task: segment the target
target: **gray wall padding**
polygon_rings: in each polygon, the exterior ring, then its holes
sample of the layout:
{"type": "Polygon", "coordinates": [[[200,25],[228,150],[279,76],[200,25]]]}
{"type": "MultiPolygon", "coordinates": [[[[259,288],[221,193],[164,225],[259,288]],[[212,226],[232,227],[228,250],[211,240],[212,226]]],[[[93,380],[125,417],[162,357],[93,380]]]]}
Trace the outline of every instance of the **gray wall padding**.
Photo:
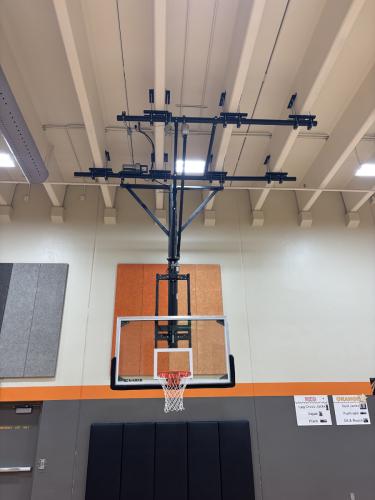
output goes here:
{"type": "Polygon", "coordinates": [[[35,303],[33,319],[30,334],[28,352],[25,366],[24,377],[54,376],[56,367],[59,341],[62,320],[67,274],[67,265],[57,264],[42,264],[40,268],[37,292],[35,299],[35,303]]]}
{"type": "MultiPolygon", "coordinates": [[[[53,377],[55,373],[64,302],[68,264],[14,264],[12,270],[0,334],[0,377],[53,377]]],[[[0,264],[0,268],[8,265],[0,264]]]]}
{"type": "Polygon", "coordinates": [[[2,327],[2,326],[5,307],[7,299],[12,272],[13,264],[1,264],[0,267],[0,332],[2,327]]]}
{"type": "Polygon", "coordinates": [[[2,327],[0,335],[0,377],[21,377],[23,376],[27,353],[29,339],[33,316],[34,305],[38,282],[40,264],[15,264],[13,267],[4,314],[2,327]]]}

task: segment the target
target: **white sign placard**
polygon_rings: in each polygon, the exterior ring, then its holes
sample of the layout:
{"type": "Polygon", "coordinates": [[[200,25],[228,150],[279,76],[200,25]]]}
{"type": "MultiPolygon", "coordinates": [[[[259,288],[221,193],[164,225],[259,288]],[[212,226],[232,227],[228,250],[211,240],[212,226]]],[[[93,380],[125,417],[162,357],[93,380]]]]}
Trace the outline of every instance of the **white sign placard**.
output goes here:
{"type": "Polygon", "coordinates": [[[365,395],[336,395],[331,397],[333,398],[336,421],[337,425],[367,425],[371,424],[365,395]]]}
{"type": "Polygon", "coordinates": [[[332,422],[329,404],[328,396],[316,395],[308,395],[304,396],[294,396],[295,407],[298,426],[311,426],[332,425],[332,422]]]}

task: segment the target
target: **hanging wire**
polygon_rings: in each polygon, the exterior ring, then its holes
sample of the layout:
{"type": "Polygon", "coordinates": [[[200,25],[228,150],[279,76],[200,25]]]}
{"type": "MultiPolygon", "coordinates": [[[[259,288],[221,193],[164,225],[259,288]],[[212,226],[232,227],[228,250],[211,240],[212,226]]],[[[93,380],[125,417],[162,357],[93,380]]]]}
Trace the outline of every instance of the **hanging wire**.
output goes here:
{"type": "Polygon", "coordinates": [[[82,171],[82,167],[79,159],[75,148],[68,128],[66,127],[65,126],[65,131],[67,135],[68,139],[77,164],[80,171],[82,171]]]}
{"type": "Polygon", "coordinates": [[[254,354],[252,339],[250,320],[251,313],[248,306],[251,302],[248,296],[248,290],[251,285],[248,282],[246,270],[246,251],[244,248],[244,239],[242,229],[241,218],[239,206],[239,199],[238,196],[236,200],[237,218],[238,230],[240,235],[239,242],[239,248],[242,283],[243,295],[242,299],[245,306],[245,310],[246,324],[250,366],[250,373],[252,388],[252,393],[250,399],[249,406],[252,406],[255,423],[255,438],[257,449],[257,453],[259,472],[259,480],[261,499],[263,499],[263,486],[262,465],[260,447],[259,424],[259,420],[257,408],[257,399],[254,392],[255,382],[255,362],[253,352],[254,354]]]}
{"type": "MultiPolygon", "coordinates": [[[[273,46],[271,52],[267,65],[257,96],[250,118],[254,118],[254,115],[256,111],[260,98],[268,73],[273,57],[282,28],[288,9],[291,0],[288,0],[279,26],[273,46]]],[[[245,136],[242,143],[233,174],[231,175],[235,175],[241,158],[246,141],[248,137],[245,136]]],[[[248,125],[246,132],[247,135],[250,129],[250,125],[248,125]]],[[[241,94],[241,98],[239,102],[241,102],[242,96],[241,94]]]]}
{"type": "Polygon", "coordinates": [[[359,155],[357,149],[357,147],[355,147],[354,150],[356,158],[358,165],[358,167],[360,167],[362,163],[360,160],[359,155]]]}
{"type": "MultiPolygon", "coordinates": [[[[121,54],[123,75],[124,87],[125,97],[126,111],[128,115],[130,112],[128,96],[127,83],[125,67],[125,57],[124,53],[122,32],[121,25],[119,7],[119,0],[116,0],[117,15],[119,35],[120,41],[121,54]]],[[[134,164],[134,152],[132,136],[132,130],[129,122],[123,122],[127,137],[128,146],[130,153],[133,166],[134,164]]]]}
{"type": "MultiPolygon", "coordinates": [[[[216,22],[218,6],[218,0],[215,0],[213,14],[210,31],[210,35],[208,51],[207,59],[206,64],[204,80],[202,94],[201,103],[200,116],[202,116],[202,112],[204,104],[206,97],[207,85],[210,66],[211,61],[212,51],[214,36],[216,22]]],[[[203,126],[200,126],[200,130],[201,128],[203,126]]]]}
{"type": "MultiPolygon", "coordinates": [[[[182,74],[180,90],[180,104],[182,105],[183,103],[184,80],[185,74],[186,53],[187,53],[188,34],[189,24],[189,16],[190,4],[190,0],[187,0],[186,9],[185,35],[184,48],[183,65],[182,70],[182,74]]],[[[180,117],[184,108],[181,105],[180,108],[180,117]]]]}

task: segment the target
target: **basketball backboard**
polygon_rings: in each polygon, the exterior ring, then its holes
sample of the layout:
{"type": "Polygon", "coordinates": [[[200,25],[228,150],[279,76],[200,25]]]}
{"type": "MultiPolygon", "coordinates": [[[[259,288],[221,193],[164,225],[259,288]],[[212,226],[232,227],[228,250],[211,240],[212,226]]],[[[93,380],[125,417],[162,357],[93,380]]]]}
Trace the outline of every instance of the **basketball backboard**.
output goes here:
{"type": "Polygon", "coordinates": [[[111,385],[112,389],[125,389],[160,388],[159,372],[174,371],[190,372],[187,387],[232,387],[235,383],[234,365],[233,358],[230,354],[227,320],[224,316],[131,316],[117,318],[115,357],[112,362],[111,385]],[[170,348],[166,339],[166,333],[172,323],[178,337],[174,346],[170,348]]]}

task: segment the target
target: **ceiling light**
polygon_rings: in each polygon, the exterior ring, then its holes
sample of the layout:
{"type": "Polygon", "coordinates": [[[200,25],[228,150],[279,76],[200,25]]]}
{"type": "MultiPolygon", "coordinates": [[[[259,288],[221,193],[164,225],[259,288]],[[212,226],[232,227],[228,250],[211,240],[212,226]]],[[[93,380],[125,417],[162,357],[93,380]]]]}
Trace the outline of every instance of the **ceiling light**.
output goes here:
{"type": "MultiPolygon", "coordinates": [[[[205,161],[203,160],[186,160],[185,163],[185,174],[189,175],[194,174],[202,174],[204,173],[205,165],[205,161]]],[[[181,174],[183,170],[183,162],[180,158],[176,163],[176,173],[181,174]]]]}
{"type": "Polygon", "coordinates": [[[0,153],[0,168],[11,168],[15,167],[15,163],[13,159],[10,154],[6,153],[0,153]]]}
{"type": "Polygon", "coordinates": [[[365,177],[375,177],[375,163],[363,163],[360,167],[356,172],[355,174],[356,176],[365,177]]]}

